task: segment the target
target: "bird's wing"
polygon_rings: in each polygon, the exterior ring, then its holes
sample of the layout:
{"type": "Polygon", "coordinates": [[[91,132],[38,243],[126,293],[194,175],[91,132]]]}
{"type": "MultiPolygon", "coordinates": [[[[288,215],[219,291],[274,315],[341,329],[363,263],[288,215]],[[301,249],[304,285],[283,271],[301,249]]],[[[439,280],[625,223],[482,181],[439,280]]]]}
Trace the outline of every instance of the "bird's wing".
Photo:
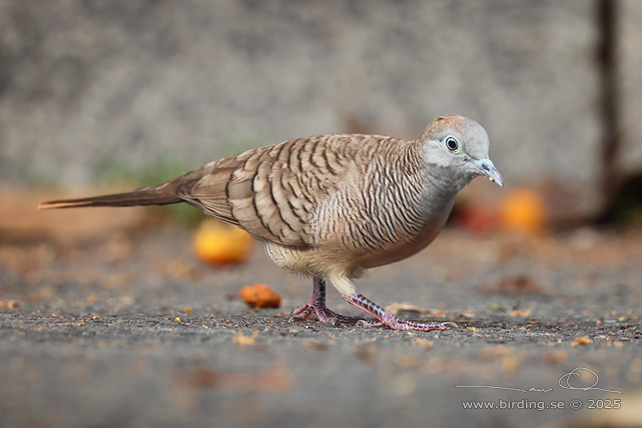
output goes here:
{"type": "Polygon", "coordinates": [[[191,179],[187,173],[185,182],[177,188],[177,195],[186,201],[202,208],[206,213],[226,222],[239,226],[256,236],[269,241],[290,246],[303,246],[314,244],[314,236],[309,226],[311,218],[319,205],[339,187],[364,154],[364,146],[371,146],[373,136],[351,135],[325,135],[287,141],[277,145],[251,150],[239,155],[213,162],[193,171],[191,179]]]}

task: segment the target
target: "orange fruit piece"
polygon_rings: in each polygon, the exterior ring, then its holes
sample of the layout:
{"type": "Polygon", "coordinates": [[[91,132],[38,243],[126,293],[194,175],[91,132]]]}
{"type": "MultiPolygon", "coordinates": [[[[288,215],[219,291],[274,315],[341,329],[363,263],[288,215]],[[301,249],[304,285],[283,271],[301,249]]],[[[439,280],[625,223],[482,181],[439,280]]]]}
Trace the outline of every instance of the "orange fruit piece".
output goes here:
{"type": "Polygon", "coordinates": [[[252,245],[253,240],[249,234],[243,230],[234,226],[224,224],[214,219],[207,219],[200,224],[195,233],[193,240],[193,250],[200,260],[208,264],[215,266],[220,266],[240,263],[245,261],[249,255],[252,245]]]}
{"type": "Polygon", "coordinates": [[[499,222],[503,229],[529,234],[536,234],[544,230],[548,221],[548,211],[545,203],[540,193],[531,189],[524,188],[513,190],[507,195],[500,205],[499,210],[499,222]]]}
{"type": "Polygon", "coordinates": [[[275,292],[268,284],[258,283],[251,286],[246,286],[241,289],[240,295],[244,302],[251,307],[268,308],[276,308],[280,307],[281,299],[280,295],[275,292]]]}

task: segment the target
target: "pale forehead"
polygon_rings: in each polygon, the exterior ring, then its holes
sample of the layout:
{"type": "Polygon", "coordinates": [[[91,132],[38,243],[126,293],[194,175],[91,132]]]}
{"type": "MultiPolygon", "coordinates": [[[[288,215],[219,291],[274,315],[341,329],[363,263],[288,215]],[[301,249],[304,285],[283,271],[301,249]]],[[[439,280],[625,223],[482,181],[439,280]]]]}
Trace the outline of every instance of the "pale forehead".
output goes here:
{"type": "Polygon", "coordinates": [[[429,124],[422,135],[421,140],[425,141],[426,139],[439,141],[449,135],[455,136],[465,148],[469,154],[476,157],[478,156],[485,157],[488,153],[489,138],[487,133],[483,127],[474,120],[462,116],[454,115],[448,115],[439,117],[429,124]]]}

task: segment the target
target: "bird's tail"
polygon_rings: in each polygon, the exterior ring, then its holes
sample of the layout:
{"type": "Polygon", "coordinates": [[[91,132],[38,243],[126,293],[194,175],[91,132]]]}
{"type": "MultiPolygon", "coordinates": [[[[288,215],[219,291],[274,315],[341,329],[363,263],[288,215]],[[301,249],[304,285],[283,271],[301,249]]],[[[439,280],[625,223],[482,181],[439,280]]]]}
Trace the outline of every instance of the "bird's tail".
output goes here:
{"type": "Polygon", "coordinates": [[[121,207],[147,205],[161,205],[178,203],[184,201],[176,195],[176,188],[180,184],[177,179],[169,181],[157,186],[143,188],[127,192],[74,199],[59,200],[43,202],[38,205],[38,210],[83,207],[121,207]]]}

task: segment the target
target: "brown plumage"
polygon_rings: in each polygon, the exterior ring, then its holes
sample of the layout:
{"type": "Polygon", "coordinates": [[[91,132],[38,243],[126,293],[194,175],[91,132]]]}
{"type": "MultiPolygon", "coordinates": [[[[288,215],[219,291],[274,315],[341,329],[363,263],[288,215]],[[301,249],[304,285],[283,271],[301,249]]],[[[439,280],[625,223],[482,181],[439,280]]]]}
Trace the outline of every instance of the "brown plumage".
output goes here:
{"type": "Polygon", "coordinates": [[[432,241],[445,222],[457,192],[475,176],[484,174],[501,184],[501,178],[488,158],[488,136],[476,122],[459,116],[444,116],[432,122],[418,140],[406,141],[390,137],[362,135],[322,135],[288,141],[272,146],[250,150],[239,155],[212,162],[160,185],[119,194],[41,203],[39,209],[103,206],[159,205],[186,202],[199,207],[207,214],[246,230],[265,245],[268,256],[281,268],[315,277],[315,290],[309,304],[296,309],[293,320],[304,319],[314,312],[322,321],[353,321],[325,309],[325,279],[330,279],[346,300],[377,317],[379,322],[360,322],[365,326],[385,324],[394,328],[427,330],[446,327],[442,325],[411,323],[396,319],[391,321],[387,313],[359,294],[350,281],[366,269],[403,259],[419,251],[432,241]],[[443,146],[447,137],[458,139],[462,151],[455,151],[443,146]]]}

